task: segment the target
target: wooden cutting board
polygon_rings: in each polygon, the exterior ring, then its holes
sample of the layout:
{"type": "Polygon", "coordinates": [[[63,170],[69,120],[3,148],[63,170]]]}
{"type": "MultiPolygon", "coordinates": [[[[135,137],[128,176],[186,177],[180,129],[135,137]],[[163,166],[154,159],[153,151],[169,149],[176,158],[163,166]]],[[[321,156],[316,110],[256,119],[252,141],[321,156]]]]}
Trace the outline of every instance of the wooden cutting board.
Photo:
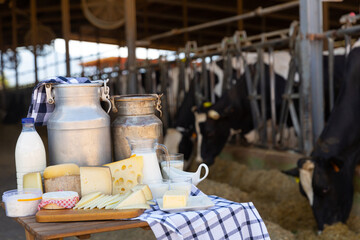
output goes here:
{"type": "Polygon", "coordinates": [[[84,221],[103,220],[124,219],[136,217],[140,215],[144,212],[144,209],[128,209],[124,210],[102,209],[94,209],[90,210],[76,209],[63,209],[59,210],[41,210],[37,212],[36,217],[37,222],[61,222],[84,221]]]}

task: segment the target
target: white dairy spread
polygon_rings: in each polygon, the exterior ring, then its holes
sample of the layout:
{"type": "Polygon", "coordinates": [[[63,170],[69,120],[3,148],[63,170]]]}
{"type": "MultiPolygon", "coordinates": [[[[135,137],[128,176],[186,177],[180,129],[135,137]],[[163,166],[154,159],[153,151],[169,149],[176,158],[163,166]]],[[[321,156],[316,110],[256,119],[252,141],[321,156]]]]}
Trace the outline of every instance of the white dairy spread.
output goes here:
{"type": "Polygon", "coordinates": [[[9,196],[6,200],[5,204],[6,214],[9,217],[19,217],[35,215],[37,211],[37,207],[41,199],[37,200],[27,201],[17,201],[20,199],[35,199],[39,198],[39,196],[35,194],[16,194],[18,195],[9,196]]]}

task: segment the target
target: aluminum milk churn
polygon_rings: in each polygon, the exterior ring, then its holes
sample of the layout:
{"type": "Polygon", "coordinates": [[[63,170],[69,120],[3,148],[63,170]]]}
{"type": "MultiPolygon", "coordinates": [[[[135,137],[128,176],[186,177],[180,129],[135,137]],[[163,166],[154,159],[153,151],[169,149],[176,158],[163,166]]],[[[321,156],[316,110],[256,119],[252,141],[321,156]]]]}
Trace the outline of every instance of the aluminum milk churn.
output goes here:
{"type": "Polygon", "coordinates": [[[162,142],[163,138],[163,126],[161,121],[155,114],[155,110],[161,111],[161,105],[160,96],[153,94],[145,94],[141,95],[123,95],[114,97],[115,107],[115,111],[117,111],[117,116],[112,125],[112,129],[114,148],[114,159],[115,161],[127,158],[131,156],[131,150],[127,138],[136,139],[140,139],[144,138],[149,139],[155,139],[159,142],[162,142]]]}
{"type": "Polygon", "coordinates": [[[49,155],[50,164],[75,163],[81,166],[91,166],[102,165],[111,162],[112,158],[111,153],[111,142],[110,119],[109,115],[101,108],[100,99],[104,101],[108,101],[110,110],[111,106],[108,93],[109,89],[104,81],[104,88],[101,83],[97,83],[81,84],[61,84],[52,86],[55,90],[51,93],[51,85],[46,85],[48,103],[55,103],[55,109],[47,123],[49,155]]]}

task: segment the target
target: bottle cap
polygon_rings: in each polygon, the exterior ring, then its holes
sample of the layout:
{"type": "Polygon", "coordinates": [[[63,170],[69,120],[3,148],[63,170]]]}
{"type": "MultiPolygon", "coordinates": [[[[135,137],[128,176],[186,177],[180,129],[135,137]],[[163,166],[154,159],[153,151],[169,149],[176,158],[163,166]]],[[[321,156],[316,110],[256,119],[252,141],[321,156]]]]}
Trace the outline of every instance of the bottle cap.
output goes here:
{"type": "Polygon", "coordinates": [[[34,123],[34,118],[22,118],[22,124],[27,123],[34,123]]]}

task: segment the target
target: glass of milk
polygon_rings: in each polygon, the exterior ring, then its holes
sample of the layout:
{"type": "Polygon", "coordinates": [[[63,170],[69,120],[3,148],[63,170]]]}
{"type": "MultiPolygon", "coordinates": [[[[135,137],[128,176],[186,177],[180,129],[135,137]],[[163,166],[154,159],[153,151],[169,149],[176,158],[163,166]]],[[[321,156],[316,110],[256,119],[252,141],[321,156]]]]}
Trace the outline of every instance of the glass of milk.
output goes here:
{"type": "Polygon", "coordinates": [[[170,180],[166,179],[162,179],[160,180],[150,181],[147,183],[152,193],[153,199],[157,199],[162,198],[165,192],[169,190],[170,180]]]}
{"type": "MultiPolygon", "coordinates": [[[[176,168],[180,170],[183,170],[184,166],[184,155],[181,153],[172,153],[174,154],[169,154],[168,159],[169,157],[169,162],[170,166],[176,168]]],[[[160,162],[162,173],[164,178],[168,179],[169,177],[164,169],[164,168],[168,167],[168,164],[166,159],[166,155],[162,154],[164,155],[160,155],[160,158],[161,162],[160,162]]]]}
{"type": "Polygon", "coordinates": [[[189,195],[191,192],[192,183],[192,179],[193,178],[184,176],[185,177],[178,177],[170,179],[170,190],[180,190],[187,191],[189,195]]]}
{"type": "Polygon", "coordinates": [[[162,177],[157,157],[156,150],[162,150],[167,157],[168,153],[166,146],[161,144],[157,143],[157,139],[143,138],[140,139],[136,138],[127,138],[129,144],[131,149],[131,153],[137,156],[143,156],[143,184],[147,184],[153,181],[162,180],[162,177]]]}

